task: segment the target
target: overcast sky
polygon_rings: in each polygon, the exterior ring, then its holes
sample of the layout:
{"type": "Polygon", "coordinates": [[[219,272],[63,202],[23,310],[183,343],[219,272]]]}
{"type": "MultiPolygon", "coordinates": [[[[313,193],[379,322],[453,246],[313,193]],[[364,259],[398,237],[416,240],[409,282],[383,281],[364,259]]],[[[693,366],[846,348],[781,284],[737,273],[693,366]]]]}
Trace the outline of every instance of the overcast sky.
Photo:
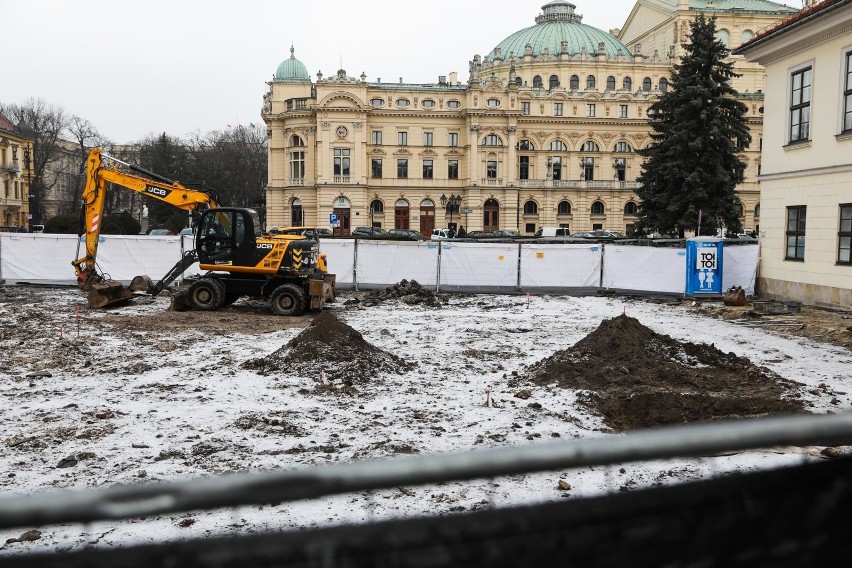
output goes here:
{"type": "MultiPolygon", "coordinates": [[[[278,65],[289,56],[291,43],[313,79],[318,70],[329,76],[342,66],[354,78],[365,72],[369,81],[435,82],[438,77],[457,70],[461,82],[468,79],[468,61],[476,54],[484,55],[513,32],[531,26],[547,0],[435,0],[381,3],[344,0],[314,0],[310,3],[287,0],[102,0],[98,2],[78,0],[0,0],[4,53],[0,83],[0,103],[20,103],[31,97],[42,98],[90,121],[106,136],[118,143],[136,141],[151,133],[165,132],[182,137],[195,130],[206,131],[259,122],[262,97],[278,65]]],[[[574,0],[583,23],[607,30],[623,26],[635,0],[574,0]]]]}

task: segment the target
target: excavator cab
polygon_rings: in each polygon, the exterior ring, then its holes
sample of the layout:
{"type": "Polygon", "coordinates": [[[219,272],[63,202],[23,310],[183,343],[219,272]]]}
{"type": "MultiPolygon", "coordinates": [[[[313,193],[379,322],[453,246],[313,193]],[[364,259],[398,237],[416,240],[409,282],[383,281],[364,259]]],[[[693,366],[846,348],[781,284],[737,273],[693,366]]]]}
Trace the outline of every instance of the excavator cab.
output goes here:
{"type": "Polygon", "coordinates": [[[230,266],[254,266],[257,262],[255,258],[256,241],[261,235],[259,215],[252,209],[219,208],[205,211],[200,219],[196,236],[196,247],[199,263],[205,265],[230,266]]]}

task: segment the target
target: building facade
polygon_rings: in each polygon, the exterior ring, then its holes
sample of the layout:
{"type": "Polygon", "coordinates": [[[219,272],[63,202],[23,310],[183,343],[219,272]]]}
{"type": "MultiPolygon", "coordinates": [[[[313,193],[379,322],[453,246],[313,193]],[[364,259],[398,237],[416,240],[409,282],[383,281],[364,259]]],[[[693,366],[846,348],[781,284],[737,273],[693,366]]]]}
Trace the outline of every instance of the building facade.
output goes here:
{"type": "Polygon", "coordinates": [[[4,116],[0,113],[0,225],[7,230],[27,228],[29,224],[29,186],[33,176],[33,139],[22,130],[13,124],[4,116]]]}
{"type": "MultiPolygon", "coordinates": [[[[294,53],[279,66],[264,98],[262,113],[269,135],[268,225],[329,225],[333,217],[340,223],[335,232],[346,235],[356,226],[414,229],[428,236],[433,228],[463,226],[468,230],[515,229],[529,236],[542,226],[565,227],[572,232],[605,228],[631,234],[639,204],[635,192],[642,159],[634,153],[651,142],[646,110],[668,87],[672,69],[680,54],[678,44],[689,23],[709,2],[672,3],[661,0],[640,0],[619,37],[584,24],[573,3],[556,0],[544,5],[534,25],[511,34],[483,57],[473,56],[465,83],[453,72],[432,84],[387,83],[348,76],[344,70],[312,80],[294,53]],[[645,15],[647,5],[668,9],[656,21],[645,15]],[[645,47],[672,41],[674,48],[645,47]]],[[[757,179],[762,121],[762,85],[753,73],[754,89],[742,93],[755,143],[742,154],[748,166],[741,194],[743,226],[756,230],[759,222],[757,179]]],[[[724,15],[742,28],[759,14],[770,22],[780,19],[780,4],[740,0],[725,3],[724,15]]]]}
{"type": "Polygon", "coordinates": [[[749,60],[766,68],[765,128],[762,153],[761,194],[761,262],[757,288],[761,295],[849,309],[852,304],[852,0],[826,0],[810,4],[800,13],[765,31],[739,50],[749,60]]]}

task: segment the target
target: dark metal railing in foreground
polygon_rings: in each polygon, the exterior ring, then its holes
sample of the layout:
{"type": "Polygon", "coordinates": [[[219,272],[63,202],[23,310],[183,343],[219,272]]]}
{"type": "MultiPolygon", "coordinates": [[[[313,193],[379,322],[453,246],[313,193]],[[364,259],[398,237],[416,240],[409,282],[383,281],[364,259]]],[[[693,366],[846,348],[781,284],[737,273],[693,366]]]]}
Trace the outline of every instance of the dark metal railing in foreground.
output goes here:
{"type": "Polygon", "coordinates": [[[712,455],[718,453],[781,446],[835,446],[852,444],[852,412],[834,415],[814,415],[744,420],[663,428],[601,438],[450,454],[363,461],[283,471],[234,474],[176,482],[75,491],[56,491],[0,499],[0,528],[41,526],[60,523],[123,519],[151,515],[300,500],[358,491],[375,490],[440,482],[475,479],[597,465],[712,455]]]}

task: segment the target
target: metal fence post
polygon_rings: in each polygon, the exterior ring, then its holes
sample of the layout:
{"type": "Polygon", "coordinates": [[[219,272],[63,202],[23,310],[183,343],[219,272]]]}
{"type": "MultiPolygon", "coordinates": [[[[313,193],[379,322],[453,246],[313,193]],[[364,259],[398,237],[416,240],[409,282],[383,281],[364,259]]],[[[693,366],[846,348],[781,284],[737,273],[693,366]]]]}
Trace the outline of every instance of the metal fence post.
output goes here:
{"type": "Polygon", "coordinates": [[[517,267],[517,274],[516,289],[521,292],[522,286],[521,287],[522,280],[522,244],[518,242],[517,267]]]}
{"type": "Polygon", "coordinates": [[[353,279],[354,289],[356,292],[360,290],[358,288],[357,269],[358,245],[359,239],[355,238],[354,241],[353,264],[353,279]]]}
{"type": "Polygon", "coordinates": [[[437,269],[436,290],[436,294],[440,293],[441,271],[441,265],[442,255],[441,251],[442,247],[442,241],[436,241],[437,247],[438,252],[436,257],[437,261],[437,269]]]}

